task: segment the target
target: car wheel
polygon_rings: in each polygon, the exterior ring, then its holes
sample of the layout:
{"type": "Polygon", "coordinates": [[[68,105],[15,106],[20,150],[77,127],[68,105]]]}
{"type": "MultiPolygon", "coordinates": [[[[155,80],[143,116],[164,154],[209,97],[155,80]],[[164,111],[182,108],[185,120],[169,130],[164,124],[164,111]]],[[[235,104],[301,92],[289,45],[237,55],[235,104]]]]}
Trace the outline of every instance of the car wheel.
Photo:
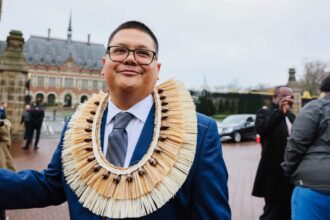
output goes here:
{"type": "Polygon", "coordinates": [[[242,138],[240,133],[239,132],[235,132],[234,134],[234,138],[233,138],[236,143],[242,142],[241,141],[242,138]]]}

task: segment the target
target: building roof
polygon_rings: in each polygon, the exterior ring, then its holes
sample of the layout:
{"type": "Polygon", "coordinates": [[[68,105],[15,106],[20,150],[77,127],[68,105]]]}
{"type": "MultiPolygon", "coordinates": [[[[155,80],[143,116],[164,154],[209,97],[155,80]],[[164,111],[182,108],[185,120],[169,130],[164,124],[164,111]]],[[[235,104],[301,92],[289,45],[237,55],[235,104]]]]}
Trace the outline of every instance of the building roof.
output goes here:
{"type": "MultiPolygon", "coordinates": [[[[27,63],[30,64],[46,65],[57,66],[64,64],[70,56],[71,56],[76,64],[82,68],[95,69],[100,69],[102,66],[101,59],[105,53],[105,49],[104,45],[100,44],[59,39],[44,37],[35,36],[31,36],[24,44],[24,55],[27,63]]],[[[1,50],[1,43],[0,48],[1,50]]]]}

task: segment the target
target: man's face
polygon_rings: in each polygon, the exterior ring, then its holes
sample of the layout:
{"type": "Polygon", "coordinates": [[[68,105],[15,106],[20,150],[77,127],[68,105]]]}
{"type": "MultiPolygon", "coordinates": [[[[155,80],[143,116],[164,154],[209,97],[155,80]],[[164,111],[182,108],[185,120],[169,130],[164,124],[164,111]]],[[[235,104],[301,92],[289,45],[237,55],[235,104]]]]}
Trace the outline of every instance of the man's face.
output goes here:
{"type": "MultiPolygon", "coordinates": [[[[122,62],[115,62],[110,59],[108,53],[103,59],[103,73],[108,86],[112,95],[123,93],[131,94],[143,98],[151,93],[158,79],[160,67],[160,65],[155,58],[152,63],[148,65],[138,65],[132,53],[132,51],[127,58],[122,62]]],[[[133,29],[124,29],[116,33],[108,46],[122,46],[132,50],[137,49],[145,49],[155,51],[154,43],[151,37],[147,34],[139,30],[133,29]]]]}
{"type": "Polygon", "coordinates": [[[292,107],[293,101],[293,90],[291,88],[285,87],[281,87],[279,90],[277,95],[274,100],[275,104],[279,104],[283,98],[284,99],[286,96],[290,101],[289,105],[291,105],[292,107]]]}

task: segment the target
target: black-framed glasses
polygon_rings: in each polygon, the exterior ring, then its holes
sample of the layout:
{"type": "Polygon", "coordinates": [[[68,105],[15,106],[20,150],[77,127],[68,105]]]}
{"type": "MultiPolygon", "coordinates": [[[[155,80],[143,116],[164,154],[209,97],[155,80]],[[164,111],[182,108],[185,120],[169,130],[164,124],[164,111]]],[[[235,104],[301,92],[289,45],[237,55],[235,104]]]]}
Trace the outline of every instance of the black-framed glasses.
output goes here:
{"type": "Polygon", "coordinates": [[[107,52],[108,54],[110,59],[115,62],[124,62],[129,55],[130,52],[132,52],[135,59],[138,64],[143,65],[148,65],[152,63],[154,59],[157,59],[156,52],[150,50],[144,49],[136,49],[132,50],[126,47],[120,46],[110,46],[107,48],[107,52]]]}

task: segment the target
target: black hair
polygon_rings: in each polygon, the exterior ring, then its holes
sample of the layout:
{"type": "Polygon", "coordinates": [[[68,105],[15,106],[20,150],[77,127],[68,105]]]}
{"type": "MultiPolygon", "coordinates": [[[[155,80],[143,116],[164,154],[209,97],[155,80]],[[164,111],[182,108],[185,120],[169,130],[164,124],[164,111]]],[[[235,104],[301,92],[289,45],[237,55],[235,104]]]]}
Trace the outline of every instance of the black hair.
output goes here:
{"type": "Polygon", "coordinates": [[[330,92],[330,75],[328,76],[321,82],[320,89],[321,92],[330,92]]]}
{"type": "Polygon", "coordinates": [[[108,41],[108,47],[115,34],[117,34],[120,30],[127,29],[134,29],[139,30],[147,34],[153,39],[155,48],[156,50],[156,54],[158,54],[159,48],[158,41],[156,37],[149,27],[147,27],[144,23],[137,21],[128,21],[124,23],[123,23],[116,28],[111,34],[108,41]]]}

